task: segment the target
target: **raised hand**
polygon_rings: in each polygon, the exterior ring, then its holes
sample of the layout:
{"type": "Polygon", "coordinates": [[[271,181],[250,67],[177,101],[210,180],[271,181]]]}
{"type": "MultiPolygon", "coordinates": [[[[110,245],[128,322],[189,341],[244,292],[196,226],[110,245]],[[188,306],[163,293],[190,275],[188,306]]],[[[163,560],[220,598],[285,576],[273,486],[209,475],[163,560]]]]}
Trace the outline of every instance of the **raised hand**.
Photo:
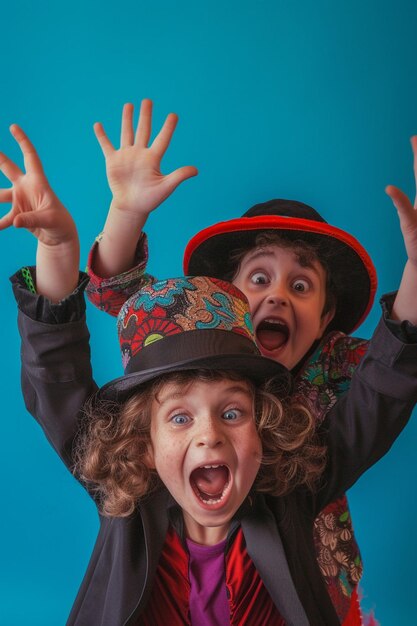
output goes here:
{"type": "MultiPolygon", "coordinates": [[[[417,214],[417,195],[413,205],[405,193],[395,186],[389,185],[386,190],[398,212],[401,229],[408,258],[404,271],[400,287],[393,306],[393,316],[400,320],[407,320],[417,325],[417,214]]],[[[417,136],[412,136],[411,142],[414,158],[414,175],[417,188],[417,136]]]]}
{"type": "Polygon", "coordinates": [[[120,149],[115,149],[107,136],[101,123],[96,123],[94,127],[95,133],[105,157],[108,181],[113,195],[112,207],[128,213],[133,217],[141,215],[146,217],[174,191],[179,184],[198,173],[196,168],[191,166],[185,166],[165,175],[161,173],[161,161],[170,143],[178,121],[178,117],[172,113],[168,115],[161,129],[151,144],[149,145],[152,123],[152,100],[144,99],[141,104],[139,118],[136,131],[134,133],[133,120],[134,108],[132,104],[125,104],[122,115],[120,149]]]}
{"type": "Polygon", "coordinates": [[[11,134],[18,143],[23,155],[25,169],[25,173],[10,159],[0,152],[0,169],[12,184],[11,188],[0,190],[0,203],[12,203],[10,211],[0,219],[0,231],[13,225],[17,228],[25,228],[32,232],[37,239],[46,246],[53,246],[67,242],[77,237],[75,225],[71,216],[51,188],[43,170],[41,162],[33,145],[20,127],[15,124],[10,127],[11,134]]]}
{"type": "Polygon", "coordinates": [[[20,127],[12,124],[10,130],[14,138],[18,143],[23,155],[25,171],[21,170],[15,163],[4,154],[0,152],[0,171],[12,182],[12,187],[0,190],[0,203],[11,203],[12,207],[8,213],[0,219],[0,230],[13,226],[17,228],[27,228],[38,240],[36,282],[37,292],[57,302],[69,295],[77,285],[79,273],[79,244],[77,230],[72,217],[51,188],[43,170],[41,162],[33,145],[20,127]]]}
{"type": "MultiPolygon", "coordinates": [[[[386,188],[386,192],[392,200],[398,212],[402,234],[403,234],[405,246],[409,260],[417,265],[417,194],[413,205],[407,195],[398,188],[391,185],[386,188]]],[[[410,138],[414,156],[414,175],[417,189],[417,135],[410,138]]]]}
{"type": "Polygon", "coordinates": [[[149,146],[152,122],[152,101],[146,98],[141,104],[138,124],[135,133],[133,125],[133,116],[134,108],[132,104],[125,104],[122,116],[120,149],[115,149],[108,138],[101,123],[96,123],[93,127],[105,157],[108,180],[113,196],[100,242],[95,251],[91,269],[94,273],[103,278],[115,276],[134,267],[136,246],[149,214],[171,194],[179,184],[198,173],[195,167],[185,166],[165,175],[161,173],[161,161],[171,141],[178,119],[175,114],[169,114],[157,136],[149,146]]]}

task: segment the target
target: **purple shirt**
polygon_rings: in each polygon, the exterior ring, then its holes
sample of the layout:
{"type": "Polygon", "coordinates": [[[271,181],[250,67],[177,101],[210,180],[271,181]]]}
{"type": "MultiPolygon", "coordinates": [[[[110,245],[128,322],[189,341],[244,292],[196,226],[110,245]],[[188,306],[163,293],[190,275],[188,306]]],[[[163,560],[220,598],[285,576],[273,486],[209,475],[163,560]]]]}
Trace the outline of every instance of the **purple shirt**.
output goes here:
{"type": "Polygon", "coordinates": [[[194,626],[230,626],[230,612],[226,589],[224,551],[227,539],[215,545],[200,545],[186,538],[189,555],[189,577],[191,588],[189,602],[191,621],[194,626]]]}

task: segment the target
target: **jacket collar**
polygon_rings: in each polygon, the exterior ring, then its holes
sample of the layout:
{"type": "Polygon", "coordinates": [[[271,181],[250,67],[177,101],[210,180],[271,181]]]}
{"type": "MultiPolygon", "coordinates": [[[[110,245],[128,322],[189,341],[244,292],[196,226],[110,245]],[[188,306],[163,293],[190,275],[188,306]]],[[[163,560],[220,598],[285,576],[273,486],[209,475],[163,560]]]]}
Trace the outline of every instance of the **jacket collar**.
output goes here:
{"type": "MultiPolygon", "coordinates": [[[[258,494],[248,498],[239,510],[228,535],[233,535],[240,522],[245,537],[248,553],[259,573],[274,603],[289,626],[309,626],[309,621],[303,608],[293,582],[275,519],[262,496],[258,494]]],[[[146,550],[146,576],[141,596],[135,609],[125,624],[135,624],[135,620],[148,600],[170,521],[174,526],[181,538],[183,534],[183,522],[179,507],[166,489],[161,489],[139,505],[142,521],[146,550]]]]}

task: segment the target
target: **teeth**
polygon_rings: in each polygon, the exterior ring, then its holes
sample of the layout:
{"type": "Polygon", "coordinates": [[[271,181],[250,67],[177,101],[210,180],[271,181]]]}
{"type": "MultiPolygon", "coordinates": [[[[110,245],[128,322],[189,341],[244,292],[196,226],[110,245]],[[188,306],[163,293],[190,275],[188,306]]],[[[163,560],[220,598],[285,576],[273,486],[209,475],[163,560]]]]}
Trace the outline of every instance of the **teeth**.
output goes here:
{"type": "Polygon", "coordinates": [[[216,504],[222,501],[229,485],[229,483],[226,483],[222,494],[220,498],[216,499],[209,499],[207,500],[202,497],[198,493],[198,496],[202,502],[206,503],[204,504],[212,505],[216,504]]]}
{"type": "Polygon", "coordinates": [[[279,321],[275,319],[274,319],[267,318],[263,321],[272,324],[274,324],[283,326],[286,324],[283,322],[279,321]]]}
{"type": "Polygon", "coordinates": [[[201,466],[205,469],[217,468],[221,466],[220,464],[216,465],[209,465],[201,466]]]}

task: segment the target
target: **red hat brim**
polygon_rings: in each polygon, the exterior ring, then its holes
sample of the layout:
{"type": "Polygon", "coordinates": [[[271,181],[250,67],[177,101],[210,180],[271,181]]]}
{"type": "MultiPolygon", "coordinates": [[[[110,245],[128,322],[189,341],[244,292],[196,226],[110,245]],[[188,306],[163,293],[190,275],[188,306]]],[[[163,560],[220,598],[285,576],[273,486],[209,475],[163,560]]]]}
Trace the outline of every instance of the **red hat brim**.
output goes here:
{"type": "Polygon", "coordinates": [[[349,333],[355,330],[364,320],[372,307],[377,287],[377,277],[375,268],[369,255],[360,243],[350,234],[325,222],[313,220],[275,215],[261,215],[254,217],[242,217],[218,223],[199,232],[188,242],[184,255],[184,272],[189,275],[203,275],[223,278],[225,273],[230,270],[228,258],[231,251],[247,246],[254,240],[258,232],[269,230],[298,234],[300,239],[312,242],[325,242],[326,238],[337,247],[337,257],[330,263],[331,269],[338,269],[339,276],[344,269],[346,279],[345,284],[338,295],[337,310],[332,324],[333,328],[349,333]],[[357,278],[353,285],[351,278],[352,274],[357,278]]]}

